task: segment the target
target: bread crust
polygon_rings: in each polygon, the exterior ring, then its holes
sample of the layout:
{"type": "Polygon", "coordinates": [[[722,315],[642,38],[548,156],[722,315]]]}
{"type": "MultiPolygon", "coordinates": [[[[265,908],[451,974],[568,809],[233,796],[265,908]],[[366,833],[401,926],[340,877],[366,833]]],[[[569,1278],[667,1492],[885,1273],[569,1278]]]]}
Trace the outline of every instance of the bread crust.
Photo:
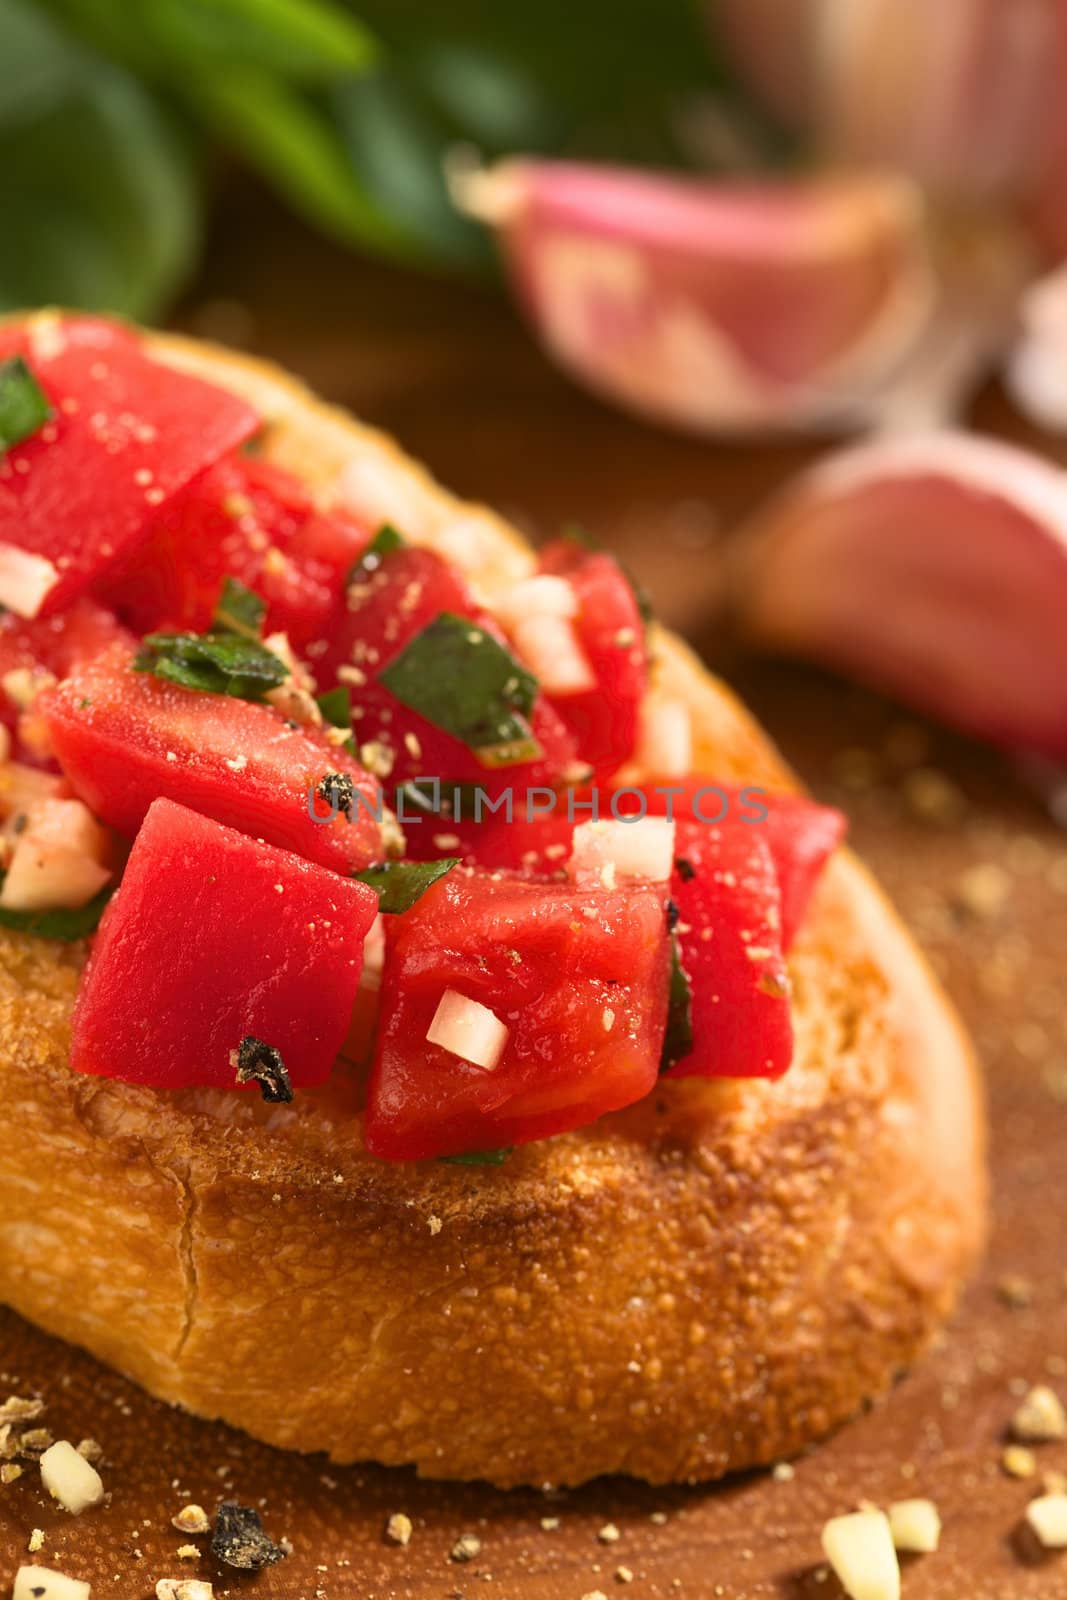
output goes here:
{"type": "MultiPolygon", "coordinates": [[[[500,1169],[375,1162],[362,1148],[359,1073],[341,1062],[330,1084],[280,1108],[211,1090],[170,1093],[72,1074],[67,1064],[71,1008],[84,952],[4,933],[0,945],[0,1300],[134,1378],[154,1394],[283,1447],[417,1467],[426,1476],[567,1484],[619,1471],[657,1482],[709,1478],[792,1454],[850,1415],[916,1357],[950,1309],[984,1239],[985,1200],[983,1107],[970,1048],[952,1009],[895,915],[858,862],[845,850],[830,864],[792,958],[797,1038],[796,1064],[781,1082],[664,1081],[646,1101],[585,1129],[522,1148],[500,1169]]],[[[269,419],[268,452],[325,489],[346,469],[406,502],[399,520],[413,537],[471,557],[485,588],[527,571],[532,559],[516,533],[489,512],[454,501],[382,436],[313,399],[296,382],[252,359],[169,335],[149,336],[157,355],[249,395],[269,419]]],[[[657,635],[657,678],[692,708],[699,768],[733,780],[790,788],[793,780],[764,734],[675,638],[657,635]]]]}

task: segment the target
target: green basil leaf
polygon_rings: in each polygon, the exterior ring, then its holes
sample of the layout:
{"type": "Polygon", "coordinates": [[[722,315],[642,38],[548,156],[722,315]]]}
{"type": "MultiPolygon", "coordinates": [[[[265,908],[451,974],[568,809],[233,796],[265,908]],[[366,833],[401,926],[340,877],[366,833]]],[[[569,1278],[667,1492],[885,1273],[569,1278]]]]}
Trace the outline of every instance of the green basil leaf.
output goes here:
{"type": "Polygon", "coordinates": [[[352,719],[351,692],[347,685],[340,685],[318,696],[316,702],[326,723],[335,728],[350,728],[352,719]]]}
{"type": "Polygon", "coordinates": [[[346,583],[346,587],[363,580],[379,568],[384,557],[393,551],[406,546],[407,541],[391,524],[383,524],[350,570],[346,583]]]}
{"type": "Polygon", "coordinates": [[[260,67],[285,78],[313,82],[364,71],[377,57],[377,46],[370,33],[345,7],[326,0],[149,0],[145,22],[160,49],[169,57],[195,65],[204,61],[260,67]]]}
{"type": "Polygon", "coordinates": [[[676,932],[670,933],[671,945],[671,968],[669,982],[669,996],[668,1015],[660,1062],[660,1071],[664,1071],[688,1055],[693,1046],[692,1011],[692,993],[690,981],[682,966],[676,932]]]}
{"type": "Polygon", "coordinates": [[[443,1163],[465,1166],[488,1166],[495,1167],[503,1165],[513,1152],[514,1147],[505,1147],[500,1149],[446,1156],[438,1158],[443,1163]]]}
{"type": "Polygon", "coordinates": [[[290,674],[287,665],[256,640],[230,633],[172,634],[157,633],[146,636],[133,664],[135,670],[147,672],[190,689],[256,701],[262,700],[270,689],[280,686],[290,674]]]}
{"type": "Polygon", "coordinates": [[[62,942],[72,942],[83,938],[95,931],[105,908],[118,884],[112,883],[107,885],[84,906],[77,908],[58,908],[40,911],[15,911],[0,907],[0,927],[62,942]]]}
{"type": "Polygon", "coordinates": [[[502,767],[536,759],[542,751],[528,723],[538,691],[537,681],[501,642],[472,620],[445,611],[411,640],[379,675],[379,681],[405,705],[469,747],[486,767],[502,767]]]}
{"type": "Polygon", "coordinates": [[[231,632],[257,641],[261,638],[264,619],[266,614],[266,602],[252,590],[235,578],[228,576],[224,580],[213,618],[213,629],[231,632]]]}
{"type": "Polygon", "coordinates": [[[6,246],[0,253],[0,309],[47,303],[111,310],[146,319],[157,312],[189,270],[199,242],[199,184],[186,134],[178,134],[170,112],[127,72],[84,49],[29,0],[0,0],[0,214],[6,246]]]}
{"type": "Polygon", "coordinates": [[[51,406],[31,370],[21,355],[0,362],[0,453],[36,433],[53,414],[51,406]]]}
{"type": "Polygon", "coordinates": [[[379,892],[379,908],[382,913],[403,914],[436,882],[459,864],[459,858],[445,858],[429,862],[392,861],[360,871],[353,876],[379,892]]]}

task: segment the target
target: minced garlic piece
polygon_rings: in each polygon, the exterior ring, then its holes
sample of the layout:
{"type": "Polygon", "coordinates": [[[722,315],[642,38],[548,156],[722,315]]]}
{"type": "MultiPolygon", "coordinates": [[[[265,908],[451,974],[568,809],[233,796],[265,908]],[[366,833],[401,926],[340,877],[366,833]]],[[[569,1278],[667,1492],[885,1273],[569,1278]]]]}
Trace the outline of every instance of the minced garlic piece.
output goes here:
{"type": "Polygon", "coordinates": [[[166,1578],[158,1581],[155,1590],[156,1600],[213,1600],[214,1590],[211,1583],[203,1580],[183,1578],[178,1579],[166,1578]]]}
{"type": "Polygon", "coordinates": [[[410,1542],[413,1531],[413,1525],[411,1520],[405,1513],[395,1513],[389,1517],[386,1526],[386,1538],[393,1543],[406,1547],[410,1542]]]}
{"type": "Polygon", "coordinates": [[[59,1441],[46,1450],[40,1461],[41,1478],[45,1488],[62,1508],[76,1515],[101,1502],[104,1496],[104,1486],[95,1468],[79,1454],[68,1441],[59,1441]]]}
{"type": "Polygon", "coordinates": [[[863,1511],[830,1519],[822,1530],[822,1549],[850,1600],[900,1600],[900,1569],[887,1517],[881,1511],[863,1511]]]}
{"type": "Polygon", "coordinates": [[[199,1504],[191,1503],[184,1506],[172,1519],[172,1526],[179,1531],[191,1534],[203,1534],[210,1531],[211,1523],[204,1509],[199,1504]]]}
{"type": "Polygon", "coordinates": [[[1031,1389],[1012,1419],[1011,1430],[1014,1437],[1025,1443],[1038,1443],[1059,1440],[1067,1437],[1067,1413],[1057,1395],[1048,1386],[1038,1385],[1031,1389]]]}
{"type": "Polygon", "coordinates": [[[37,1566],[23,1566],[16,1572],[11,1600],[89,1600],[91,1589],[89,1583],[73,1579],[53,1570],[37,1566]]]}
{"type": "Polygon", "coordinates": [[[1067,1549],[1067,1494],[1048,1494],[1031,1501],[1026,1510],[1026,1520],[1044,1549],[1067,1549]]]}
{"type": "Polygon", "coordinates": [[[914,1498],[894,1503],[889,1507],[888,1518],[894,1546],[899,1551],[919,1553],[932,1553],[938,1549],[941,1529],[940,1516],[934,1503],[928,1499],[914,1498]]]}

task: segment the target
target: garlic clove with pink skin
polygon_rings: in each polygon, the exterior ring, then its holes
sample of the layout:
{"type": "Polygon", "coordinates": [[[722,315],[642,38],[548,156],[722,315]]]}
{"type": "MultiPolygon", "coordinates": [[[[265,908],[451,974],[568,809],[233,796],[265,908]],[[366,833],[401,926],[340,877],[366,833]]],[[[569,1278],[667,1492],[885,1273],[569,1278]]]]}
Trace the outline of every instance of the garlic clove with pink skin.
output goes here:
{"type": "Polygon", "coordinates": [[[919,344],[937,304],[938,288],[927,245],[925,209],[918,192],[907,180],[879,174],[739,186],[605,167],[518,160],[479,172],[452,175],[457,203],[496,227],[518,294],[552,355],[594,390],[644,416],[700,432],[742,432],[853,420],[865,396],[882,385],[919,344]]]}
{"type": "Polygon", "coordinates": [[[765,104],[793,128],[808,131],[817,151],[833,160],[893,165],[934,190],[974,201],[996,196],[1021,200],[1046,163],[1058,103],[1062,104],[1062,59],[1056,55],[1063,21],[1061,0],[780,0],[715,0],[710,21],[736,66],[765,104]]]}
{"type": "Polygon", "coordinates": [[[1033,423],[1055,432],[1067,432],[1067,265],[1031,285],[1019,303],[1020,335],[1005,369],[1005,383],[1019,408],[1033,423]]]}
{"type": "Polygon", "coordinates": [[[740,541],[736,596],[741,627],[750,638],[778,652],[803,656],[858,678],[962,729],[1003,746],[1063,759],[1067,749],[1067,474],[1028,452],[970,434],[947,432],[882,440],[841,452],[809,471],[772,503],[740,541]]]}

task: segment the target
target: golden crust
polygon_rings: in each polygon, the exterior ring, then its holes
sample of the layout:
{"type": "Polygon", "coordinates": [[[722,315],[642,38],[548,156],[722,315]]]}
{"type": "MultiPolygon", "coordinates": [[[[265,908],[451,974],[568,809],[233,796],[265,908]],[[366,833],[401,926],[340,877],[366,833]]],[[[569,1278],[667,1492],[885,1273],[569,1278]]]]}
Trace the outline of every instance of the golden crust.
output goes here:
{"type": "MultiPolygon", "coordinates": [[[[623,1471],[655,1481],[711,1477],[795,1452],[851,1413],[913,1359],[948,1311],[982,1243],[985,1201],[981,1102],[969,1047],[953,1013],[905,932],[860,865],[843,851],[829,869],[791,963],[796,987],[797,1063],[780,1084],[682,1081],[590,1128],[522,1149],[500,1170],[377,1163],[362,1151],[357,1073],[342,1064],[327,1087],[279,1108],[205,1090],[168,1095],[114,1081],[77,1079],[66,1066],[70,1011],[82,955],[16,936],[0,937],[0,1300],[131,1375],[155,1394],[289,1448],[415,1465],[428,1476],[568,1483],[623,1471]]],[[[454,502],[382,437],[319,403],[270,367],[170,336],[151,336],[160,355],[250,394],[272,420],[270,452],[327,487],[353,462],[409,496],[407,528],[424,540],[475,547],[479,581],[488,587],[529,565],[521,540],[491,513],[454,502]]],[[[723,776],[786,787],[791,779],[764,735],[675,639],[660,637],[658,674],[693,710],[700,766],[723,776]]]]}

